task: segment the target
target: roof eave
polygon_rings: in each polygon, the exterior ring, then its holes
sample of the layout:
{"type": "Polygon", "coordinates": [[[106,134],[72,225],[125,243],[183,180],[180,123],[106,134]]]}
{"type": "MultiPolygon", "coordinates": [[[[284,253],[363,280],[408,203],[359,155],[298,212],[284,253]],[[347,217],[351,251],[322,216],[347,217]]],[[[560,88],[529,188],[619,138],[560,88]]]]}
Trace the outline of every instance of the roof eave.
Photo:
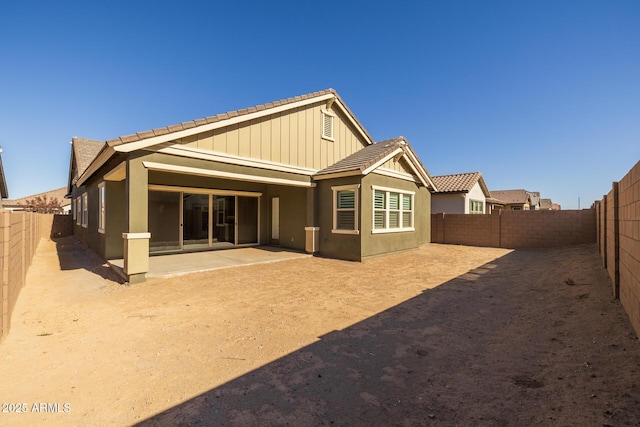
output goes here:
{"type": "Polygon", "coordinates": [[[111,147],[106,145],[82,174],[75,183],[76,187],[80,187],[101,167],[117,152],[111,147]]]}

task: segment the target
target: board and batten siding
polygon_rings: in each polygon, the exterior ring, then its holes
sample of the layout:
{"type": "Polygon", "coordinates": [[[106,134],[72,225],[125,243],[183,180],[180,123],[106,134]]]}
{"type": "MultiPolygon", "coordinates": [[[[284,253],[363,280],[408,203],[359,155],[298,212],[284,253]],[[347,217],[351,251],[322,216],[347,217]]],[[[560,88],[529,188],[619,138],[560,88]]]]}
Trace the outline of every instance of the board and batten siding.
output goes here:
{"type": "Polygon", "coordinates": [[[291,165],[320,170],[359,150],[365,146],[366,142],[353,128],[339,111],[331,110],[335,114],[334,125],[334,141],[322,139],[322,113],[326,104],[322,102],[298,108],[199,134],[178,141],[189,147],[291,165]]]}
{"type": "Polygon", "coordinates": [[[413,174],[410,168],[406,166],[406,160],[404,159],[397,161],[393,159],[391,159],[384,163],[380,168],[392,170],[397,172],[401,172],[413,174]]]}

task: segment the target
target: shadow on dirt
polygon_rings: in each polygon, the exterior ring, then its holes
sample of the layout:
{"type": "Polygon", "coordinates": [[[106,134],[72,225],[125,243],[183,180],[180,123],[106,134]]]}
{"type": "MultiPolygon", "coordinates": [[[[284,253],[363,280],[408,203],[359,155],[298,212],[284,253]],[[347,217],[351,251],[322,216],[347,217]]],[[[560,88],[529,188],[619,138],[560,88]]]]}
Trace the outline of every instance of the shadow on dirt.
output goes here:
{"type": "Polygon", "coordinates": [[[104,279],[123,284],[124,280],[108,266],[108,264],[83,243],[72,236],[52,238],[56,245],[56,249],[60,267],[61,270],[70,270],[83,269],[98,275],[104,279]]]}
{"type": "Polygon", "coordinates": [[[640,346],[618,302],[610,298],[610,286],[592,244],[565,248],[541,250],[517,250],[343,330],[330,332],[316,342],[141,422],[140,426],[173,425],[547,425],[602,425],[636,422],[640,417],[640,388],[635,384],[640,364],[640,346]],[[568,279],[582,286],[567,286],[568,279]]]}

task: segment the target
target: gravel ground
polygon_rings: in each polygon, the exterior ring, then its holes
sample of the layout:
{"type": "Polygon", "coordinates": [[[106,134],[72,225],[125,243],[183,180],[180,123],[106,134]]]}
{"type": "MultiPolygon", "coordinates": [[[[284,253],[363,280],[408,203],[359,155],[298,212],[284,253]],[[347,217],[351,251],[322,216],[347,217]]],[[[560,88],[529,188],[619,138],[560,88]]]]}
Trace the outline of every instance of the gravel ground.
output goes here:
{"type": "Polygon", "coordinates": [[[593,244],[542,250],[511,250],[430,244],[414,251],[354,263],[320,258],[306,258],[261,265],[238,267],[125,286],[90,252],[69,238],[41,243],[14,312],[11,333],[0,343],[1,425],[297,425],[520,426],[524,425],[603,426],[640,425],[640,345],[618,301],[611,298],[611,287],[593,244]]]}

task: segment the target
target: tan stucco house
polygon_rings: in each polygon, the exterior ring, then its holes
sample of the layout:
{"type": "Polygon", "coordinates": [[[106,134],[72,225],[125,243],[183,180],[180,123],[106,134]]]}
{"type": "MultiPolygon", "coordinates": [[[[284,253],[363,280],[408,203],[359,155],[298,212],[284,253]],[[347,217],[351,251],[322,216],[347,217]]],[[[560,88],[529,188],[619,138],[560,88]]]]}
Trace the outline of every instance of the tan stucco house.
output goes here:
{"type": "Polygon", "coordinates": [[[377,255],[414,248],[430,240],[430,214],[431,192],[436,188],[429,174],[405,138],[401,137],[376,143],[335,91],[329,89],[267,104],[112,139],[105,142],[73,137],[69,174],[68,195],[73,201],[74,234],[106,259],[124,258],[124,268],[131,284],[144,280],[150,255],[266,244],[306,251],[324,256],[357,261],[377,255]]]}
{"type": "Polygon", "coordinates": [[[432,195],[431,209],[432,213],[467,214],[479,214],[488,213],[486,201],[491,195],[480,172],[471,172],[449,175],[433,176],[432,179],[437,189],[432,195]]]}

